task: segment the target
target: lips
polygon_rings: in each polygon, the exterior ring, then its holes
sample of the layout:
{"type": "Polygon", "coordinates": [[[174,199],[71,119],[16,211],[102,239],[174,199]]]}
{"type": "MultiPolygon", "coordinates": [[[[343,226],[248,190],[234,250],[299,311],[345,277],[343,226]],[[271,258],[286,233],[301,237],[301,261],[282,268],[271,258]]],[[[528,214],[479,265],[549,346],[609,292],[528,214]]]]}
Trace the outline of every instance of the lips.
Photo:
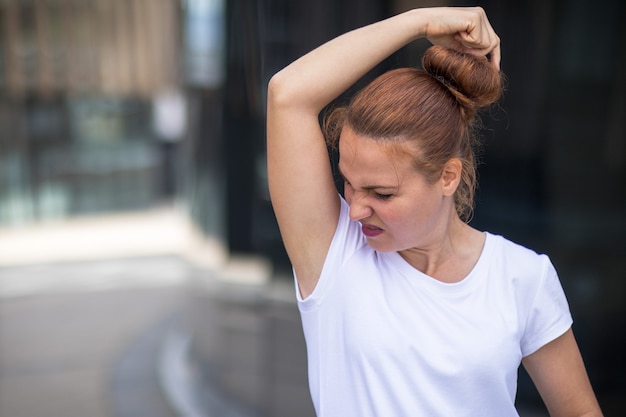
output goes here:
{"type": "Polygon", "coordinates": [[[362,227],[362,231],[365,236],[370,238],[375,237],[381,234],[384,230],[376,226],[367,224],[363,224],[362,227]]]}

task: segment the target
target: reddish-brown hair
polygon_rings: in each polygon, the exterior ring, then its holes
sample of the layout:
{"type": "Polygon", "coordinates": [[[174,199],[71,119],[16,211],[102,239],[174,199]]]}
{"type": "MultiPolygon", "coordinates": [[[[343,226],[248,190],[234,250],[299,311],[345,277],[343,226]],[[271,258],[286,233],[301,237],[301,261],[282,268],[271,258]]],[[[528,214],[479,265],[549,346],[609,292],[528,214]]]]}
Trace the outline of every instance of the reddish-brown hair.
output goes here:
{"type": "Polygon", "coordinates": [[[410,142],[413,146],[415,167],[433,182],[440,178],[444,166],[452,158],[460,159],[463,165],[461,181],[454,197],[456,209],[461,219],[468,222],[471,217],[476,183],[475,128],[477,124],[477,111],[497,101],[502,93],[502,77],[499,71],[485,59],[465,54],[439,46],[428,48],[422,59],[423,70],[414,68],[403,68],[390,71],[377,78],[354,97],[348,106],[336,109],[325,118],[324,129],[327,141],[332,147],[337,147],[342,127],[347,125],[356,133],[376,140],[410,142]]]}

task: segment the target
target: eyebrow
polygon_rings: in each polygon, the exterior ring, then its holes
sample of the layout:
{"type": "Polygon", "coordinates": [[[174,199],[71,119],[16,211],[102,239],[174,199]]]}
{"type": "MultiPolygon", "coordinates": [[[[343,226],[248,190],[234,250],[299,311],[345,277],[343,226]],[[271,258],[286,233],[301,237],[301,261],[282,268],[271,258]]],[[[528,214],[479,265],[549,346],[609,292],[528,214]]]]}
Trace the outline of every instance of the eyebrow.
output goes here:
{"type": "MultiPolygon", "coordinates": [[[[378,189],[389,190],[394,190],[398,189],[398,186],[374,185],[366,185],[368,186],[359,187],[364,190],[370,191],[378,189]]],[[[343,172],[338,164],[337,166],[339,175],[340,175],[342,179],[349,182],[343,172]]]]}

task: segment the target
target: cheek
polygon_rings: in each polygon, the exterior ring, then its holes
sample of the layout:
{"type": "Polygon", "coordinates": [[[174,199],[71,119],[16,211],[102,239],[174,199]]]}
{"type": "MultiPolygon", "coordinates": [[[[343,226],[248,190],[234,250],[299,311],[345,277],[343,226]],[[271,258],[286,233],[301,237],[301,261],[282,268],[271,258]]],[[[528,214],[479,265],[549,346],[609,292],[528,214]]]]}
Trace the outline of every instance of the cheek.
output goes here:
{"type": "Polygon", "coordinates": [[[396,206],[385,212],[385,216],[389,224],[395,226],[399,234],[412,234],[415,230],[420,229],[433,221],[439,208],[438,203],[428,196],[420,196],[419,198],[415,198],[408,201],[404,204],[396,206]]]}
{"type": "Polygon", "coordinates": [[[396,204],[376,204],[373,208],[376,214],[386,227],[395,229],[396,233],[402,231],[411,220],[413,213],[404,206],[396,204]]]}

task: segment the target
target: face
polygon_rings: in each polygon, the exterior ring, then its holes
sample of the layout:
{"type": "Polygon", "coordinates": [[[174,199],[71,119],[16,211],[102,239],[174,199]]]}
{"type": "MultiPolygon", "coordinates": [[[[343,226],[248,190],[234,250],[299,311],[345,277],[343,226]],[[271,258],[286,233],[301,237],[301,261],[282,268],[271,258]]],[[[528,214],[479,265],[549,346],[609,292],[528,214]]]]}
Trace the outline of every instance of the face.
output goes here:
{"type": "Polygon", "coordinates": [[[391,144],[385,144],[356,134],[346,127],[342,132],[339,144],[340,157],[339,168],[344,178],[346,200],[350,206],[350,216],[352,220],[359,221],[370,246],[379,251],[401,251],[413,248],[426,247],[444,231],[450,218],[450,210],[454,208],[453,198],[444,179],[429,184],[423,175],[415,169],[408,145],[402,142],[391,144]]]}

